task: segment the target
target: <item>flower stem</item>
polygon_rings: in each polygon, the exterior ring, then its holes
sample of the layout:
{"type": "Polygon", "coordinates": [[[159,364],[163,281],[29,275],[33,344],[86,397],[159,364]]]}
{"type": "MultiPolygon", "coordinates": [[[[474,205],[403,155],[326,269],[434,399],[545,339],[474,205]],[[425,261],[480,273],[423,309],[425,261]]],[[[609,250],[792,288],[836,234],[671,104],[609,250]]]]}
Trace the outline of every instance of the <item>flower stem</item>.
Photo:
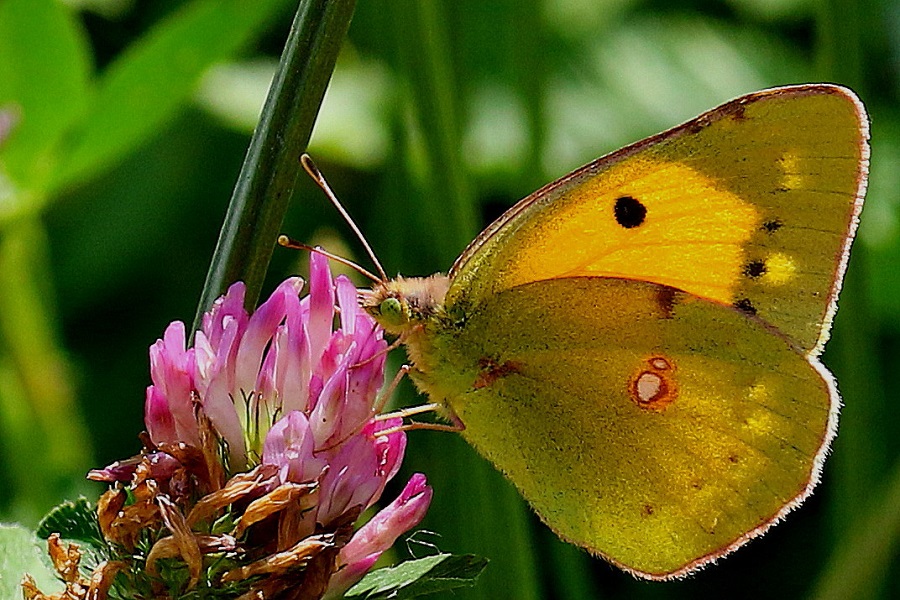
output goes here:
{"type": "MultiPolygon", "coordinates": [[[[827,349],[826,358],[839,382],[843,403],[838,434],[828,466],[829,518],[831,522],[831,555],[810,591],[809,597],[820,599],[859,598],[888,598],[892,585],[892,569],[900,539],[900,514],[896,502],[900,495],[900,467],[890,450],[890,429],[885,427],[883,416],[891,407],[890,387],[877,367],[883,359],[876,323],[871,317],[869,271],[872,265],[867,247],[856,240],[840,297],[840,309],[834,321],[833,338],[827,349]]],[[[817,58],[820,79],[850,85],[866,101],[866,61],[873,25],[878,23],[878,5],[852,0],[823,0],[817,4],[817,58]]]]}
{"type": "Polygon", "coordinates": [[[301,0],[275,77],[236,184],[203,289],[194,322],[194,329],[198,329],[203,313],[231,282],[243,280],[247,287],[245,302],[249,308],[256,304],[287,206],[302,170],[298,166],[299,155],[306,149],[318,111],[354,10],[355,0],[301,0]]]}

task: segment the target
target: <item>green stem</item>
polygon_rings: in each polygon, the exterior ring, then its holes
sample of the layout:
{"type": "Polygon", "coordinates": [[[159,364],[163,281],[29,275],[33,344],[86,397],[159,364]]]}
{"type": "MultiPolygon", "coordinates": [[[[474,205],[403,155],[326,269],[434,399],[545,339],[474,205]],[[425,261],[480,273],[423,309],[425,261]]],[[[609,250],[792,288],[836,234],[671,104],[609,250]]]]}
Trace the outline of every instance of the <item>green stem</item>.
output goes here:
{"type": "Polygon", "coordinates": [[[890,568],[897,555],[900,538],[900,463],[896,463],[892,472],[874,494],[869,490],[870,499],[865,508],[845,531],[840,544],[836,549],[816,584],[810,597],[819,600],[850,600],[858,598],[877,598],[885,582],[892,574],[890,568]]]}
{"type": "MultiPolygon", "coordinates": [[[[400,133],[407,151],[401,162],[405,170],[399,179],[408,187],[400,203],[387,212],[406,216],[407,230],[394,236],[404,244],[403,266],[417,271],[440,265],[445,269],[477,232],[478,210],[466,173],[461,148],[461,125],[462,101],[459,84],[454,79],[451,39],[453,5],[430,0],[390,0],[383,2],[389,23],[385,23],[395,42],[397,70],[405,87],[407,104],[400,133]]],[[[406,453],[405,468],[426,472],[436,492],[424,526],[440,532],[444,549],[453,552],[470,552],[489,558],[490,564],[473,589],[457,590],[454,597],[463,600],[490,598],[512,598],[528,600],[540,597],[539,569],[534,548],[529,511],[523,500],[507,481],[458,436],[421,435],[410,438],[416,450],[406,453]]]]}
{"type": "MultiPolygon", "coordinates": [[[[886,388],[877,366],[881,360],[876,343],[876,332],[866,291],[866,248],[856,243],[841,295],[840,310],[834,323],[834,338],[825,357],[833,360],[835,373],[843,394],[840,428],[829,467],[829,511],[833,552],[812,591],[812,598],[884,598],[890,562],[897,546],[900,523],[897,499],[900,494],[900,466],[896,466],[880,494],[876,493],[889,470],[890,456],[886,450],[889,446],[886,431],[882,426],[883,414],[890,409],[884,392],[886,388]]],[[[855,0],[823,0],[819,6],[817,58],[822,79],[848,84],[864,97],[862,87],[864,83],[863,57],[867,38],[872,35],[867,23],[871,5],[855,0]]]]}
{"type": "Polygon", "coordinates": [[[13,510],[17,518],[32,522],[59,500],[60,495],[72,493],[92,461],[88,434],[75,403],[70,366],[61,347],[52,298],[47,282],[51,280],[47,236],[40,222],[30,219],[20,219],[4,228],[0,241],[0,433],[5,475],[11,483],[13,510]]]}
{"type": "Polygon", "coordinates": [[[430,0],[404,0],[393,5],[394,22],[392,26],[398,49],[399,66],[409,85],[410,110],[421,135],[418,156],[422,161],[418,186],[426,191],[419,199],[418,212],[426,218],[426,226],[432,251],[442,260],[458,255],[477,230],[476,208],[462,160],[459,112],[450,59],[450,46],[444,18],[440,13],[440,4],[430,0]]]}
{"type": "Polygon", "coordinates": [[[256,304],[283,219],[301,172],[298,159],[307,146],[318,111],[354,10],[356,0],[301,0],[274,80],[239,176],[210,266],[194,322],[194,329],[198,329],[203,314],[232,282],[243,279],[247,287],[246,303],[250,308],[256,304]]]}

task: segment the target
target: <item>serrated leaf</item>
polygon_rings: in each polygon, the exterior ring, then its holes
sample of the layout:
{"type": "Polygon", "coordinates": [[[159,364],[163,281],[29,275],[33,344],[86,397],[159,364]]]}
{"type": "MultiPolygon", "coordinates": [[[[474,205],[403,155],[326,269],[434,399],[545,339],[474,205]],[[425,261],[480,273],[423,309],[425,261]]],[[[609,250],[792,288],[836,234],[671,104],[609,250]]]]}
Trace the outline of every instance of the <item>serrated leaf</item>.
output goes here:
{"type": "Polygon", "coordinates": [[[57,173],[52,187],[58,189],[86,179],[107,167],[145,141],[172,118],[197,87],[201,76],[209,67],[230,57],[246,44],[269,20],[291,4],[289,0],[195,0],[170,16],[121,54],[100,78],[96,96],[83,126],[73,135],[73,146],[57,173]]]}
{"type": "Polygon", "coordinates": [[[94,505],[83,497],[75,501],[68,501],[53,508],[40,522],[37,529],[37,536],[44,539],[48,538],[52,533],[57,533],[65,540],[84,542],[96,547],[102,546],[104,542],[98,524],[94,505]]]}
{"type": "Polygon", "coordinates": [[[439,554],[425,558],[403,562],[396,566],[377,570],[368,574],[345,594],[345,598],[356,600],[402,600],[464,587],[471,587],[489,562],[486,558],[470,555],[439,554]]]}
{"type": "Polygon", "coordinates": [[[0,598],[7,599],[22,598],[22,593],[20,585],[25,573],[30,574],[44,593],[55,593],[61,591],[63,587],[51,567],[46,552],[46,544],[36,538],[32,532],[18,525],[0,525],[0,598]]]}

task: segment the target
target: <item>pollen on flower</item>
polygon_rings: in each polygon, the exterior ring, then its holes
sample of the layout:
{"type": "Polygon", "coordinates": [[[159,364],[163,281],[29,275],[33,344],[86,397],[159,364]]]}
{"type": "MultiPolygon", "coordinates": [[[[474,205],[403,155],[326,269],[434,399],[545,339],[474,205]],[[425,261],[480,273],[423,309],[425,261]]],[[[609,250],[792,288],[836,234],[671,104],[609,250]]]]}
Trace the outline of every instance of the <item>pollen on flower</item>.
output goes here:
{"type": "Polygon", "coordinates": [[[359,579],[398,537],[422,521],[433,493],[422,474],[415,474],[398,497],[360,526],[358,519],[378,502],[388,481],[397,474],[407,443],[398,418],[375,420],[376,397],[383,385],[386,345],[381,327],[357,305],[358,292],[346,277],[332,278],[326,258],[312,253],[309,286],[298,278],[286,279],[252,315],[244,310],[244,284],[236,283],[211,307],[189,347],[183,323],[173,323],[150,349],[151,381],[146,394],[144,448],[140,455],[88,473],[91,479],[113,484],[98,502],[98,523],[111,551],[108,564],[116,564],[117,582],[155,597],[176,597],[192,589],[204,589],[207,597],[275,597],[290,589],[306,599],[338,595],[359,579]]]}

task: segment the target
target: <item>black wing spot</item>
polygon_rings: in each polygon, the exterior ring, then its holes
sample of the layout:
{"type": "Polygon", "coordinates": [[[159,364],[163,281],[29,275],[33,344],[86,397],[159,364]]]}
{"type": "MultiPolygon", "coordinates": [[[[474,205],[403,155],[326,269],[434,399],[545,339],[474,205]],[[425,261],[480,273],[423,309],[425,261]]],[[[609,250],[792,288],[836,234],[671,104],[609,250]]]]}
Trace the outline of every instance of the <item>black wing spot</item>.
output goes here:
{"type": "Polygon", "coordinates": [[[762,224],[762,229],[767,233],[771,234],[777,231],[783,226],[783,222],[780,219],[777,218],[767,221],[762,224]]]}
{"type": "Polygon", "coordinates": [[[752,279],[758,278],[765,274],[767,270],[765,262],[761,260],[752,260],[746,264],[743,271],[746,276],[752,279]]]}
{"type": "Polygon", "coordinates": [[[747,298],[743,298],[738,300],[734,304],[734,306],[741,311],[747,314],[752,315],[757,315],[757,310],[750,300],[747,298]]]}
{"type": "Polygon", "coordinates": [[[622,196],[615,201],[614,213],[617,223],[624,228],[629,229],[640,226],[644,221],[647,213],[647,209],[641,202],[630,196],[622,196]]]}

